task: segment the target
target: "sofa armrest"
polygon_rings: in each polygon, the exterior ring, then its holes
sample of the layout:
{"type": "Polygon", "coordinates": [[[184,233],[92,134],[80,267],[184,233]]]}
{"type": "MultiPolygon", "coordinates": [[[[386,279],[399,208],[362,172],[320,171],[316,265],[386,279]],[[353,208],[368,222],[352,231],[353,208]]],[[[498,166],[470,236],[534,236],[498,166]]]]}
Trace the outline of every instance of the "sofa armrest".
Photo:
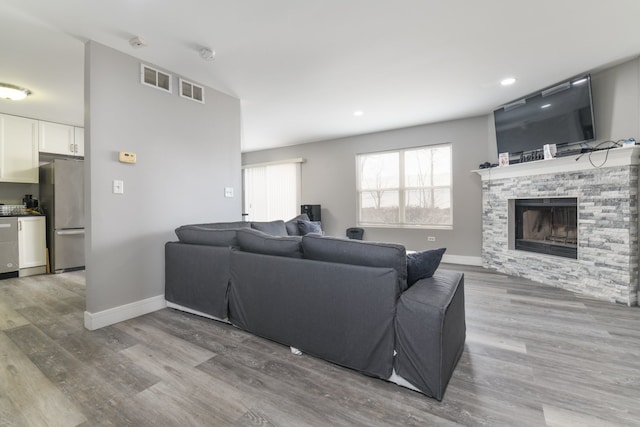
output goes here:
{"type": "Polygon", "coordinates": [[[466,334],[464,299],[464,274],[443,270],[438,270],[433,277],[416,282],[413,286],[403,293],[398,301],[396,318],[395,322],[397,355],[394,364],[395,372],[425,394],[441,400],[452,373],[463,351],[466,334]]]}

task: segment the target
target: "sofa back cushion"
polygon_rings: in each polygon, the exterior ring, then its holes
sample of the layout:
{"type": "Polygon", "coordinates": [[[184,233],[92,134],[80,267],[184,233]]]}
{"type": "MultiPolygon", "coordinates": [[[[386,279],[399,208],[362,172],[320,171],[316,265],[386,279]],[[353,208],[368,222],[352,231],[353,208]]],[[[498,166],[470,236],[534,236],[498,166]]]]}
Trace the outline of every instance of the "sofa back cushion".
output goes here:
{"type": "Polygon", "coordinates": [[[276,220],[276,221],[266,222],[251,222],[251,228],[262,232],[272,236],[279,236],[283,237],[288,236],[287,229],[283,220],[276,220]]]}
{"type": "Polygon", "coordinates": [[[237,229],[215,229],[197,225],[185,225],[176,229],[175,232],[180,242],[184,243],[193,244],[215,246],[221,246],[226,247],[238,245],[236,234],[237,229]]]}
{"type": "Polygon", "coordinates": [[[406,250],[404,246],[396,244],[362,241],[340,238],[326,237],[310,234],[302,237],[302,247],[305,258],[314,260],[373,267],[387,267],[396,270],[398,278],[398,289],[400,293],[407,289],[407,275],[406,250]]]}
{"type": "Polygon", "coordinates": [[[303,258],[301,243],[301,237],[297,236],[291,236],[281,237],[269,235],[260,231],[251,229],[241,229],[237,231],[237,237],[239,246],[242,251],[268,255],[296,258],[303,258]]]}
{"type": "Polygon", "coordinates": [[[234,222],[220,222],[214,223],[192,224],[189,225],[195,226],[212,229],[218,229],[220,230],[227,229],[250,228],[250,223],[243,221],[238,221],[234,222]]]}

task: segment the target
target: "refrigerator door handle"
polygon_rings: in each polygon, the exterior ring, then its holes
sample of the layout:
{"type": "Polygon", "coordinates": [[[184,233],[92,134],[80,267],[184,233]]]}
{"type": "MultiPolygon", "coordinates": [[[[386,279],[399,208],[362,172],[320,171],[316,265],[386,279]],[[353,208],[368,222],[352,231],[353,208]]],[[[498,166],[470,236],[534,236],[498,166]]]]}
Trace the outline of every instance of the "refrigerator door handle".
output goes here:
{"type": "Polygon", "coordinates": [[[73,235],[84,234],[86,230],[82,229],[78,229],[76,230],[64,230],[56,231],[56,234],[59,235],[73,235]]]}

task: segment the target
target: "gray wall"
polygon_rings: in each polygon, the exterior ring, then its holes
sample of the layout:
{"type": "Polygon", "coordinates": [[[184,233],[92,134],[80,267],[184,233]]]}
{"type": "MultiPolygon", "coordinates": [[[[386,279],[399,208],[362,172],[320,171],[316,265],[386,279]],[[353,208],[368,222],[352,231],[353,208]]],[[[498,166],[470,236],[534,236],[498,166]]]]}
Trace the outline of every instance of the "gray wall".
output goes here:
{"type": "Polygon", "coordinates": [[[596,121],[596,131],[597,141],[616,140],[633,137],[638,141],[640,137],[640,59],[635,59],[614,67],[592,74],[592,94],[594,102],[594,113],[596,121]]]}
{"type": "MultiPolygon", "coordinates": [[[[481,219],[481,185],[479,175],[469,172],[485,161],[497,162],[497,155],[493,114],[484,116],[364,135],[341,139],[246,153],[243,154],[243,164],[247,164],[301,157],[307,160],[302,166],[302,203],[321,204],[323,225],[327,234],[343,236],[346,228],[356,225],[355,154],[360,153],[449,142],[453,143],[453,201],[454,223],[453,230],[440,230],[377,228],[366,228],[365,239],[402,243],[409,249],[417,250],[434,247],[447,247],[448,261],[465,263],[481,257],[482,224],[481,219]],[[427,236],[436,236],[436,242],[427,242],[427,236]]],[[[619,65],[592,73],[592,85],[598,142],[633,137],[640,139],[640,59],[635,59],[619,65]]]]}
{"type": "Polygon", "coordinates": [[[87,222],[87,312],[92,313],[164,294],[164,243],[176,239],[173,230],[180,225],[189,223],[237,220],[241,219],[240,106],[239,100],[206,87],[206,105],[179,97],[177,90],[177,78],[174,74],[174,93],[171,94],[140,84],[140,60],[94,42],[88,42],[85,51],[86,212],[87,222]],[[137,165],[118,163],[118,151],[131,151],[137,153],[137,165]],[[111,194],[113,179],[124,179],[124,195],[111,194]],[[236,198],[224,198],[224,186],[236,188],[236,198]]]}
{"type": "Polygon", "coordinates": [[[322,222],[326,234],[344,236],[346,228],[355,226],[357,209],[356,198],[355,156],[359,153],[446,143],[453,143],[453,230],[437,230],[366,227],[365,240],[395,242],[403,244],[409,249],[416,250],[445,246],[448,255],[481,257],[481,183],[478,175],[470,172],[489,159],[487,151],[488,119],[484,116],[429,125],[419,126],[322,142],[298,145],[284,148],[243,153],[243,164],[257,163],[299,157],[307,160],[302,166],[302,204],[322,204],[322,222]],[[427,242],[427,236],[436,236],[436,242],[427,242]]]}

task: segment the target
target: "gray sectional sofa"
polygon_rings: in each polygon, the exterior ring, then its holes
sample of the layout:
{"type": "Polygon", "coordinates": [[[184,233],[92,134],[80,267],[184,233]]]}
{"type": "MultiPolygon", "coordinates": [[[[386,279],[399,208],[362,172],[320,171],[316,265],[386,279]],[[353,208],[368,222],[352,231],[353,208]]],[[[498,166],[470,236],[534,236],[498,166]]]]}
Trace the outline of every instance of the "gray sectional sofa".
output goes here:
{"type": "Polygon", "coordinates": [[[310,234],[299,236],[292,224],[280,221],[268,223],[221,223],[184,226],[175,230],[180,241],[165,244],[166,272],[165,296],[168,306],[230,323],[252,333],[337,364],[408,387],[440,400],[463,350],[465,338],[464,277],[462,273],[438,269],[432,277],[422,279],[409,286],[407,279],[407,258],[405,248],[401,245],[361,241],[310,234]]]}

